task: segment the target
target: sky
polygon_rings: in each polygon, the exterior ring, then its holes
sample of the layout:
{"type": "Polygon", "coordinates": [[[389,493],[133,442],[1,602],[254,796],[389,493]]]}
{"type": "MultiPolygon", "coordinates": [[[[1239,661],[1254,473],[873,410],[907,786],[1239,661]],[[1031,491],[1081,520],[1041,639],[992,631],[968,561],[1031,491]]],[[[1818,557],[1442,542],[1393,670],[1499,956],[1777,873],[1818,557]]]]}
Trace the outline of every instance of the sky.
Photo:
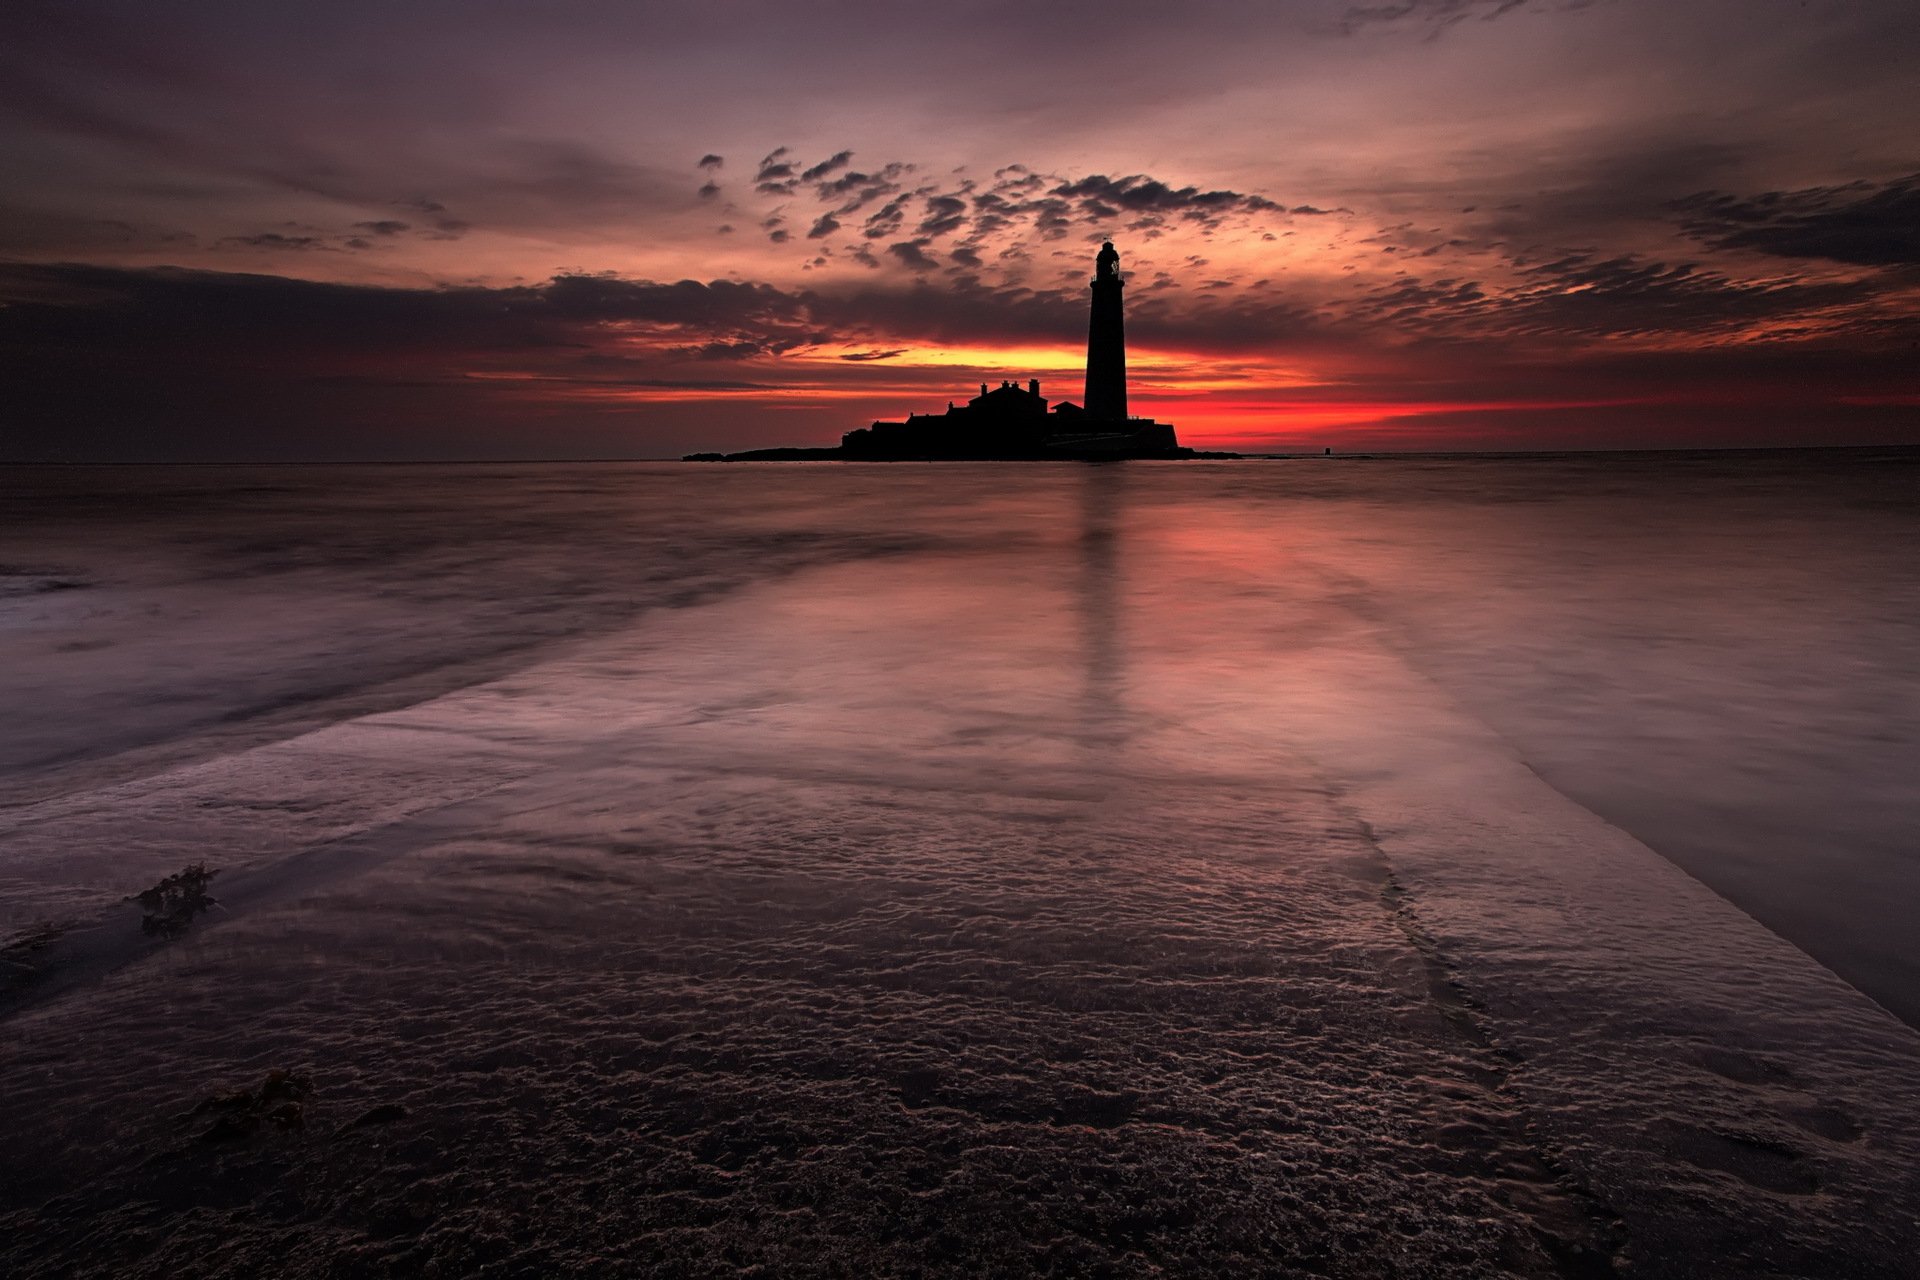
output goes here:
{"type": "Polygon", "coordinates": [[[0,459],[97,461],[632,457],[836,441],[847,429],[964,399],[979,382],[1039,377],[1049,398],[1080,399],[1093,254],[1109,238],[1122,254],[1134,412],[1174,422],[1186,444],[1240,449],[1520,449],[1920,443],[1920,8],[1908,0],[1234,0],[902,4],[735,0],[343,0],[286,6],[223,0],[9,0],[0,19],[0,459]]]}

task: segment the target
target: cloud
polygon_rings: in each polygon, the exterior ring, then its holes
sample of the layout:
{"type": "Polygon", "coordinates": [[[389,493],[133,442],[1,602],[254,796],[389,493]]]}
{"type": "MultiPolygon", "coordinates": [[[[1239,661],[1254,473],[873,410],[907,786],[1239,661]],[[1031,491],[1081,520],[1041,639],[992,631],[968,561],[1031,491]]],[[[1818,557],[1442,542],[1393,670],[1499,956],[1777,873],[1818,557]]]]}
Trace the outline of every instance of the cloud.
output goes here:
{"type": "Polygon", "coordinates": [[[816,182],[848,164],[853,154],[852,150],[842,150],[823,161],[804,170],[800,175],[801,180],[807,182],[816,182]]]}
{"type": "MultiPolygon", "coordinates": [[[[907,239],[886,252],[914,273],[808,290],[732,280],[666,282],[574,273],[527,286],[415,288],[327,283],[264,275],[172,269],[0,265],[0,388],[8,403],[14,456],[56,456],[74,439],[96,440],[98,456],[164,456],[173,445],[156,422],[234,453],[270,446],[310,457],[337,453],[341,418],[427,439],[447,420],[521,422],[534,404],[579,404],[586,388],[747,389],[777,404],[780,387],[700,370],[752,364],[821,348],[845,348],[803,365],[813,371],[887,365],[889,396],[908,374],[937,390],[952,371],[922,370],[910,358],[919,344],[1075,347],[1084,337],[1086,299],[1081,287],[1035,288],[949,273],[934,285],[926,245],[907,239]],[[248,445],[264,414],[287,428],[248,445]]],[[[1369,396],[1460,402],[1581,397],[1640,403],[1765,396],[1799,405],[1920,396],[1909,368],[1911,335],[1834,323],[1873,297],[1870,282],[1740,282],[1700,268],[1621,256],[1568,255],[1525,267],[1503,282],[1460,276],[1266,292],[1248,284],[1213,296],[1190,289],[1137,298],[1128,315],[1135,347],[1205,369],[1217,387],[1243,361],[1306,362],[1330,353],[1369,396]],[[1764,341],[1745,335],[1755,321],[1768,325],[1764,341]]]]}
{"type": "Polygon", "coordinates": [[[774,347],[767,343],[750,339],[736,340],[715,340],[704,343],[666,348],[670,356],[706,361],[749,359],[763,355],[775,353],[774,347]]]}
{"type": "MultiPolygon", "coordinates": [[[[813,182],[812,191],[837,229],[845,219],[874,205],[856,232],[866,239],[891,241],[910,228],[910,242],[965,235],[963,265],[982,269],[988,250],[1005,262],[1025,237],[1043,241],[1064,240],[1081,231],[1126,229],[1155,239],[1172,220],[1213,232],[1232,219],[1290,215],[1282,204],[1256,193],[1173,184],[1145,174],[1069,178],[1035,171],[1019,163],[998,168],[988,189],[976,191],[973,179],[944,192],[928,183],[909,191],[901,183],[917,166],[893,161],[876,172],[848,171],[813,182]],[[916,221],[908,223],[908,209],[917,200],[923,203],[916,221]]],[[[765,188],[763,194],[785,197],[794,194],[795,179],[787,178],[765,188]]],[[[915,270],[926,269],[915,257],[888,250],[915,270]]],[[[1317,207],[1297,206],[1301,215],[1323,213],[1317,207]]]]}
{"type": "Polygon", "coordinates": [[[965,225],[967,219],[968,201],[956,195],[936,195],[928,198],[925,203],[925,217],[916,229],[918,236],[932,238],[950,233],[965,225]]]}
{"type": "Polygon", "coordinates": [[[1757,325],[1767,325],[1775,338],[1791,338],[1795,329],[1831,334],[1850,329],[1865,333],[1875,323],[1868,313],[1875,290],[1858,282],[1783,279],[1744,281],[1688,263],[1675,264],[1626,255],[1576,253],[1517,268],[1514,279],[1501,283],[1445,277],[1429,280],[1402,278],[1365,288],[1350,298],[1328,300],[1320,311],[1334,330],[1358,336],[1371,331],[1398,341],[1499,341],[1517,350],[1534,343],[1585,344],[1625,338],[1676,341],[1695,347],[1749,338],[1757,325]]]}
{"type": "Polygon", "coordinates": [[[1840,282],[1740,281],[1687,264],[1672,265],[1625,256],[1602,258],[1583,254],[1535,267],[1528,273],[1534,283],[1501,300],[1499,314],[1508,332],[1580,335],[1688,334],[1696,338],[1862,300],[1869,291],[1856,284],[1840,282]]]}
{"type": "Polygon", "coordinates": [[[718,196],[723,189],[717,182],[708,181],[699,188],[697,194],[702,200],[709,200],[718,196]]]}
{"type": "Polygon", "coordinates": [[[907,193],[895,197],[868,217],[863,224],[862,234],[869,239],[879,239],[897,233],[904,217],[904,209],[910,198],[907,193]]]}
{"type": "Polygon", "coordinates": [[[1285,212],[1282,206],[1264,197],[1225,190],[1204,191],[1192,186],[1174,188],[1163,182],[1138,174],[1116,179],[1096,174],[1076,181],[1063,183],[1052,189],[1053,195],[1081,201],[1083,208],[1097,204],[1138,213],[1176,214],[1200,220],[1215,219],[1229,212],[1285,212]]]}
{"type": "Polygon", "coordinates": [[[1555,0],[1546,6],[1530,0],[1394,0],[1390,3],[1351,5],[1335,23],[1339,33],[1351,36],[1369,28],[1405,26],[1425,29],[1430,36],[1456,24],[1472,19],[1491,21],[1523,8],[1556,12],[1571,12],[1590,7],[1601,0],[1555,0]]]}
{"type": "Polygon", "coordinates": [[[249,246],[253,248],[301,251],[327,247],[324,238],[311,235],[289,235],[269,232],[250,235],[227,237],[217,243],[249,246]]]}
{"type": "Polygon", "coordinates": [[[816,332],[804,298],[772,287],[725,280],[664,283],[595,275],[563,275],[537,286],[414,289],[308,281],[276,276],[204,271],[9,264],[0,268],[0,343],[22,349],[67,347],[188,354],[198,363],[217,363],[236,349],[284,348],[287,352],[390,352],[400,356],[425,349],[511,350],[573,347],[585,331],[613,324],[675,334],[772,342],[816,332]]]}
{"type": "Polygon", "coordinates": [[[355,229],[385,237],[396,236],[411,229],[410,224],[403,221],[387,219],[389,220],[363,221],[352,224],[355,229]]]}
{"type": "Polygon", "coordinates": [[[888,245],[887,252],[916,272],[936,270],[939,264],[936,260],[927,255],[924,251],[931,241],[925,238],[921,238],[888,245]]]}
{"type": "Polygon", "coordinates": [[[1821,259],[1863,266],[1892,266],[1920,264],[1920,173],[1883,183],[1862,182],[1740,196],[1719,192],[1702,193],[1673,203],[1685,233],[1718,249],[1747,250],[1784,258],[1821,259]]]}
{"type": "Polygon", "coordinates": [[[782,159],[790,152],[788,148],[780,147],[765,157],[758,167],[756,174],[756,182],[765,182],[789,178],[795,175],[795,165],[782,159]]]}
{"type": "Polygon", "coordinates": [[[724,158],[718,154],[708,153],[698,161],[697,167],[704,170],[716,170],[724,166],[724,158]]]}
{"type": "Polygon", "coordinates": [[[821,214],[815,221],[807,233],[807,239],[821,239],[840,229],[841,223],[831,214],[821,214]]]}

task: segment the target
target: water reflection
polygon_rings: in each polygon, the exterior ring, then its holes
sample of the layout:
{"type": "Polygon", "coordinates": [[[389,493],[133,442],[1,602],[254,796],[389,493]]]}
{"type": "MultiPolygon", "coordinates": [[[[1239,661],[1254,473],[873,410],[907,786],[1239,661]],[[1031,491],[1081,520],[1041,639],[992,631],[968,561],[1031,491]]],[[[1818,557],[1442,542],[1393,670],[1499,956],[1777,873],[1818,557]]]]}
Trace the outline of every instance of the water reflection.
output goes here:
{"type": "Polygon", "coordinates": [[[1080,490],[1078,605],[1084,665],[1084,674],[1079,715],[1079,740],[1091,755],[1114,755],[1123,747],[1128,736],[1125,703],[1125,656],[1122,611],[1122,568],[1126,472],[1124,465],[1095,463],[1085,465],[1080,490]]]}
{"type": "MultiPolygon", "coordinates": [[[[1553,786],[1649,844],[1920,1026],[1920,952],[1909,917],[1920,879],[1912,836],[1920,746],[1920,583],[1911,549],[1920,533],[1914,453],[1792,455],[1136,466],[320,468],[0,471],[0,606],[0,805],[43,799],[224,755],[540,663],[550,642],[629,629],[659,648],[669,621],[768,581],[792,578],[801,626],[754,619],[721,638],[749,647],[720,668],[702,713],[764,702],[768,721],[814,717],[832,735],[890,697],[939,769],[942,716],[958,707],[966,756],[1018,778],[1046,777],[1074,756],[1083,773],[1146,772],[1172,751],[1229,770],[1272,737],[1274,706],[1323,712],[1337,698],[1399,747],[1415,734],[1352,687],[1288,684],[1296,649],[1382,646],[1507,740],[1553,786]],[[793,677],[842,679],[844,706],[793,677]]],[[[80,868],[125,855],[123,840],[62,850],[59,877],[137,887],[80,868]]],[[[622,706],[684,694],[669,681],[627,688],[622,706]]],[[[717,624],[689,615],[684,624],[710,644],[717,624]]],[[[10,889],[28,919],[51,909],[10,889]]]]}

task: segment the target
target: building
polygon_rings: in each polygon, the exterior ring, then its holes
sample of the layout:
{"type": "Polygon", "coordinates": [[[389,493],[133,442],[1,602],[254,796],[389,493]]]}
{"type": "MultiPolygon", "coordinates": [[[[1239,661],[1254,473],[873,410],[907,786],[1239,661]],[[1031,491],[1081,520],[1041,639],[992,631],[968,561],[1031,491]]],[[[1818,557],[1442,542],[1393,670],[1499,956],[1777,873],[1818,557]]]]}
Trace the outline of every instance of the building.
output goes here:
{"type": "Polygon", "coordinates": [[[1121,274],[1118,269],[1119,255],[1109,241],[1097,254],[1090,319],[1084,405],[1065,401],[1049,405],[1036,378],[1023,385],[1004,380],[994,389],[981,382],[980,393],[959,406],[950,401],[944,414],[911,414],[902,422],[879,421],[843,436],[840,456],[878,460],[925,459],[1170,458],[1192,456],[1180,446],[1172,425],[1128,416],[1121,274]]]}

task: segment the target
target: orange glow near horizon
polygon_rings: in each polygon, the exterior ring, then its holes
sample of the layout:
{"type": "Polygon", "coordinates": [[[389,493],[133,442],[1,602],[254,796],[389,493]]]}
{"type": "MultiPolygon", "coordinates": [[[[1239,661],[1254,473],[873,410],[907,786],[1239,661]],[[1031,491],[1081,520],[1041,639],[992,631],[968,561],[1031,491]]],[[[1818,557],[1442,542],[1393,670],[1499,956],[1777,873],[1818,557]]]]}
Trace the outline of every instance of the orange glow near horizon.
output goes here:
{"type": "MultiPolygon", "coordinates": [[[[826,444],[838,424],[832,406],[844,406],[844,429],[913,414],[934,414],[972,398],[980,382],[1041,380],[1042,393],[1055,402],[1081,400],[1084,351],[1059,345],[894,345],[882,336],[822,344],[725,363],[681,356],[663,367],[661,377],[640,383],[580,370],[521,368],[469,369],[460,374],[521,402],[616,412],[650,405],[722,405],[763,414],[810,411],[809,438],[788,441],[795,444],[826,444]]],[[[1133,412],[1173,424],[1189,446],[1248,450],[1353,446],[1384,437],[1427,433],[1423,421],[1482,414],[1488,422],[1471,434],[1503,435],[1497,420],[1512,413],[1745,404],[1755,395],[1747,386],[1668,388],[1616,395],[1396,396],[1390,369],[1363,377],[1349,369],[1332,376],[1302,365],[1297,359],[1209,358],[1194,352],[1135,347],[1129,356],[1133,412]]],[[[616,344],[622,355],[640,354],[648,344],[625,332],[616,344]]],[[[1913,399],[1894,397],[1884,402],[1906,404],[1913,399]]]]}

